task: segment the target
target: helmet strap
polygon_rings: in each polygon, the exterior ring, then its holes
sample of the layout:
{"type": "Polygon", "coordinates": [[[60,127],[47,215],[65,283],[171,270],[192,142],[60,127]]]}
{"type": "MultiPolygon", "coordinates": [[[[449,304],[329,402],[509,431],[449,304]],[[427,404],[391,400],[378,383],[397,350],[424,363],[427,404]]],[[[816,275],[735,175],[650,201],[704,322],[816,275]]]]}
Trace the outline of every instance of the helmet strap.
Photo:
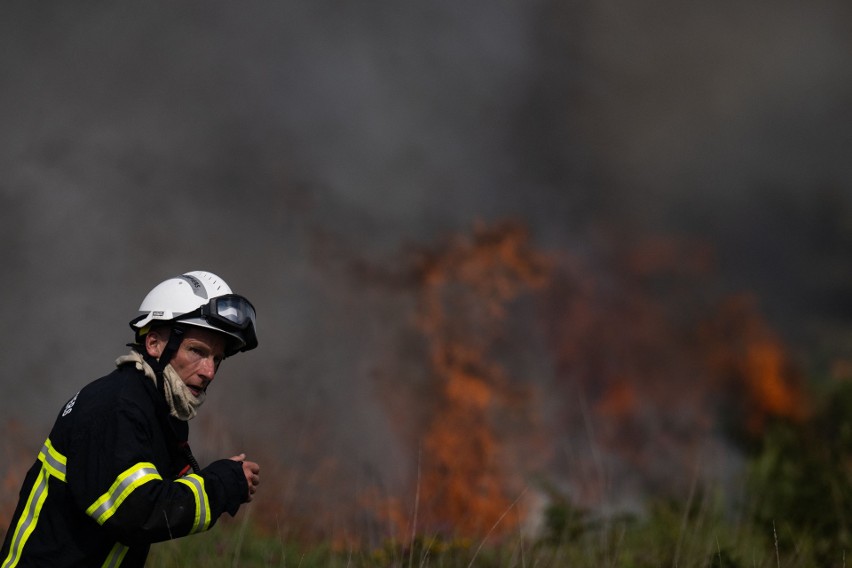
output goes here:
{"type": "Polygon", "coordinates": [[[170,332],[169,339],[165,347],[158,360],[159,368],[160,372],[162,372],[172,359],[177,352],[183,339],[185,331],[183,327],[178,325],[172,325],[170,332]]]}
{"type": "Polygon", "coordinates": [[[184,329],[182,326],[174,325],[171,328],[168,341],[159,358],[155,358],[149,354],[144,346],[144,342],[140,342],[136,344],[129,345],[139,352],[145,361],[153,370],[157,379],[157,389],[165,398],[165,389],[163,373],[166,367],[177,352],[183,339],[184,329]]]}

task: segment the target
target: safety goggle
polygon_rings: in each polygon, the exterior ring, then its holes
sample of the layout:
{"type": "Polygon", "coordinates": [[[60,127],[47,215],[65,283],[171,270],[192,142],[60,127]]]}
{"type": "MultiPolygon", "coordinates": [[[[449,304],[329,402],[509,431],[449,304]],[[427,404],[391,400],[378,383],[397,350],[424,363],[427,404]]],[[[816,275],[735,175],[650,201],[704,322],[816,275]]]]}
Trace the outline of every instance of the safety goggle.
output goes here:
{"type": "Polygon", "coordinates": [[[208,303],[200,307],[198,312],[207,322],[225,331],[235,332],[246,343],[241,350],[246,351],[257,347],[257,341],[255,328],[256,324],[256,313],[252,304],[244,297],[234,294],[212,297],[208,303]]]}

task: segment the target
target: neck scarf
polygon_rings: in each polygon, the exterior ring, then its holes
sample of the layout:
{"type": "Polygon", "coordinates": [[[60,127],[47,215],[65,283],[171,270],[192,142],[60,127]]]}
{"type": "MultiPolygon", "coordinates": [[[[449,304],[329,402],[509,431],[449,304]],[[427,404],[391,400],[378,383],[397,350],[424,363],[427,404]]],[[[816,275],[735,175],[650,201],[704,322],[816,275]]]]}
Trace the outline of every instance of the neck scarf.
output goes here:
{"type": "MultiPolygon", "coordinates": [[[[170,364],[165,367],[163,374],[165,397],[172,416],[184,421],[188,421],[196,416],[197,410],[203,403],[207,394],[203,392],[197,397],[193,394],[170,364]]],[[[152,380],[156,387],[157,381],[156,376],[153,370],[144,360],[138,352],[133,351],[129,354],[119,357],[116,361],[116,366],[131,363],[135,364],[137,370],[144,372],[145,376],[152,380]]]]}

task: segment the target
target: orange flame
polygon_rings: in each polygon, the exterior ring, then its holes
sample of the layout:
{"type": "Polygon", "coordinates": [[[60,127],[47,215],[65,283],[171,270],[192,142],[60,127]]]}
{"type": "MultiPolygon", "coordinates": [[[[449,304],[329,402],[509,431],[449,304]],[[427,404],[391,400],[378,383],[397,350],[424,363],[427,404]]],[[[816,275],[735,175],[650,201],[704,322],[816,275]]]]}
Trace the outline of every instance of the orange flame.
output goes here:
{"type": "Polygon", "coordinates": [[[720,409],[741,408],[738,427],[752,434],[759,434],[770,417],[801,419],[808,412],[801,377],[785,347],[753,305],[738,299],[720,303],[712,288],[713,254],[704,244],[682,240],[655,237],[637,240],[624,247],[612,245],[609,256],[595,255],[593,265],[575,257],[557,267],[550,290],[551,328],[558,380],[567,395],[561,432],[589,438],[587,454],[575,450],[583,441],[574,441],[575,455],[557,467],[585,477],[571,481],[581,494],[572,496],[586,506],[596,506],[617,483],[628,486],[640,480],[642,490],[666,489],[673,479],[689,477],[675,472],[691,473],[697,454],[717,435],[720,409]],[[581,410],[587,402],[592,415],[571,407],[579,394],[581,410]]]}
{"type": "Polygon", "coordinates": [[[804,388],[804,379],[782,342],[758,313],[753,297],[742,295],[730,299],[724,304],[716,320],[711,323],[709,329],[716,346],[711,358],[714,367],[720,375],[722,383],[731,396],[740,399],[740,405],[744,410],[745,430],[752,435],[759,435],[770,418],[781,418],[798,422],[803,420],[809,415],[809,401],[804,388]]]}
{"type": "MultiPolygon", "coordinates": [[[[427,425],[423,441],[423,470],[421,489],[426,514],[435,526],[443,527],[465,536],[482,535],[493,526],[513,503],[512,486],[503,463],[501,441],[492,423],[499,412],[517,401],[507,385],[508,378],[503,367],[494,361],[494,344],[502,329],[509,303],[522,294],[546,284],[547,278],[546,258],[530,249],[527,233],[517,225],[506,224],[492,228],[477,226],[472,239],[456,238],[439,251],[426,254],[421,258],[417,279],[420,303],[418,323],[430,349],[432,370],[438,383],[434,413],[427,425]]],[[[512,522],[505,522],[501,530],[510,530],[512,522]]]]}

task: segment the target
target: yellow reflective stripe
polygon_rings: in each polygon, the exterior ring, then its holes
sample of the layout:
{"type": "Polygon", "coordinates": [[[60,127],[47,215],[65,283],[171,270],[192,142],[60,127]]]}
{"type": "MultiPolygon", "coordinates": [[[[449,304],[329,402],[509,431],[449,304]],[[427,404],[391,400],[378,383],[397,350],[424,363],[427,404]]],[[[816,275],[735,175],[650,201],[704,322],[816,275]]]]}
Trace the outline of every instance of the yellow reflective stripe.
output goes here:
{"type": "Polygon", "coordinates": [[[47,496],[50,476],[48,465],[44,462],[42,468],[31,490],[24,508],[14,531],[8,555],[3,562],[0,568],[14,568],[20,560],[21,551],[35,528],[42,507],[47,496]]]}
{"type": "Polygon", "coordinates": [[[50,474],[64,482],[66,479],[66,470],[67,458],[56,450],[53,446],[49,438],[45,442],[39,453],[38,458],[43,464],[50,474]]]}
{"type": "Polygon", "coordinates": [[[121,564],[129,548],[121,543],[116,543],[111,550],[101,567],[102,568],[118,568],[121,564]]]}
{"type": "Polygon", "coordinates": [[[129,495],[138,487],[150,481],[162,479],[154,465],[148,462],[136,464],[120,474],[107,492],[100,497],[87,509],[86,513],[102,525],[115,514],[116,510],[129,495]]]}
{"type": "Polygon", "coordinates": [[[190,532],[194,533],[207,530],[211,522],[209,501],[205,489],[203,478],[195,474],[189,474],[175,481],[187,485],[191,490],[195,500],[195,515],[193,527],[190,532]]]}

